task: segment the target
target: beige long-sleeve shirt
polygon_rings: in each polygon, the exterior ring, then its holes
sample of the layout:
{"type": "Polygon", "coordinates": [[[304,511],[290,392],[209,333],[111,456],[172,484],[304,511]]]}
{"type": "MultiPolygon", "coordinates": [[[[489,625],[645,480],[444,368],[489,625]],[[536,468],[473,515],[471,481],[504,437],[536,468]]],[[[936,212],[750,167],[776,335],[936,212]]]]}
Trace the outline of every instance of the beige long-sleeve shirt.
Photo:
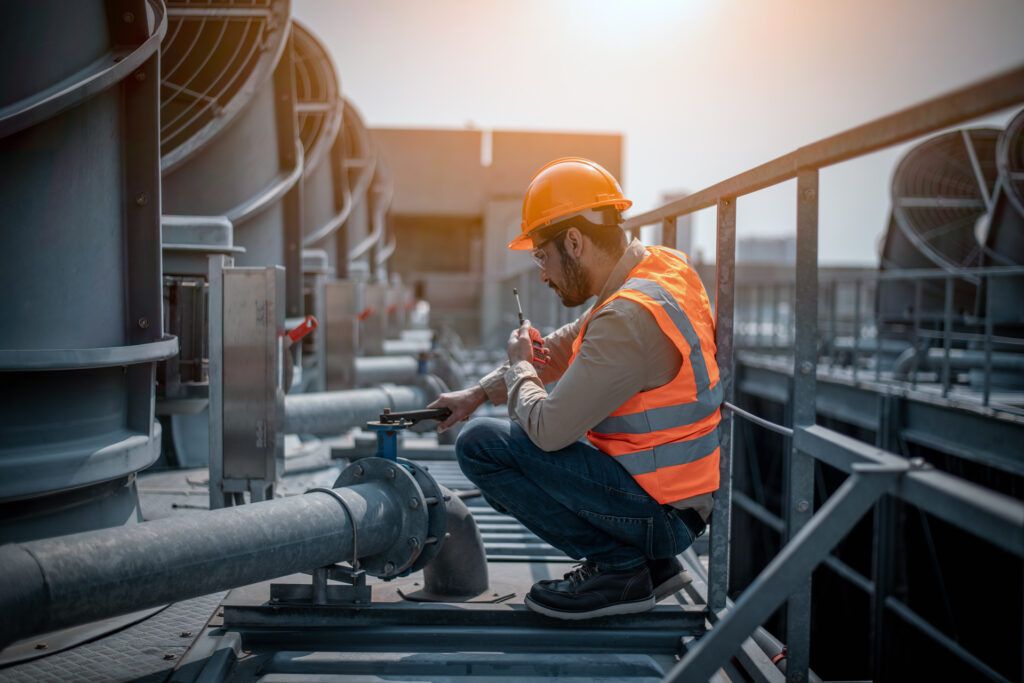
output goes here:
{"type": "MultiPolygon", "coordinates": [[[[593,427],[637,393],[664,385],[678,374],[683,359],[674,345],[661,331],[653,316],[639,304],[619,297],[602,308],[590,319],[577,356],[570,366],[572,345],[589,313],[544,337],[551,355],[548,364],[539,373],[531,363],[521,361],[510,367],[507,362],[481,379],[480,385],[495,406],[507,402],[510,417],[522,426],[534,444],[546,451],[558,450],[580,439],[593,427]],[[556,382],[550,395],[544,386],[556,382]]],[[[629,272],[640,263],[646,252],[642,243],[633,239],[613,270],[593,305],[599,306],[624,284],[629,272]]],[[[711,510],[712,499],[709,493],[674,504],[679,508],[693,507],[706,519],[711,510]]]]}

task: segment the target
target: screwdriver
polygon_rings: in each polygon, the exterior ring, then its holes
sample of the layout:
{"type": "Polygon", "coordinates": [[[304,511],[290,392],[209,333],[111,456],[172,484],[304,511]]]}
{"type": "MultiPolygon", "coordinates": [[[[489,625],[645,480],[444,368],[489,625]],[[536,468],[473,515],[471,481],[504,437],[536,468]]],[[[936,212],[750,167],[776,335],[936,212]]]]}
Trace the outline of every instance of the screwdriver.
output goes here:
{"type": "MultiPolygon", "coordinates": [[[[543,340],[538,330],[531,326],[529,332],[533,347],[538,351],[543,349],[543,340]]],[[[515,299],[517,310],[519,323],[521,327],[525,321],[524,313],[523,312],[521,302],[517,288],[513,288],[513,292],[515,299]]],[[[545,365],[547,362],[536,353],[534,355],[534,363],[540,365],[545,365]]]]}

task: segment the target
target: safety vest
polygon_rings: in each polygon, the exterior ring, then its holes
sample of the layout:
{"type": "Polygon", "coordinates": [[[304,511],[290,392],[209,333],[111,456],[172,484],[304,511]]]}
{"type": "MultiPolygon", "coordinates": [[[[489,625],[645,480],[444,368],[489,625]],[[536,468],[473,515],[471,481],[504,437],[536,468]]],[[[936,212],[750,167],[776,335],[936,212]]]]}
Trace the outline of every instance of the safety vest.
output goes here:
{"type": "Polygon", "coordinates": [[[628,275],[625,283],[587,318],[573,344],[571,362],[577,355],[590,319],[597,310],[620,298],[636,302],[652,314],[663,334],[672,341],[683,359],[678,374],[665,385],[635,394],[587,433],[590,442],[622,465],[646,492],[663,505],[716,490],[719,484],[719,439],[720,405],[723,398],[717,363],[713,315],[704,287],[683,253],[663,247],[647,247],[647,254],[628,275]]]}

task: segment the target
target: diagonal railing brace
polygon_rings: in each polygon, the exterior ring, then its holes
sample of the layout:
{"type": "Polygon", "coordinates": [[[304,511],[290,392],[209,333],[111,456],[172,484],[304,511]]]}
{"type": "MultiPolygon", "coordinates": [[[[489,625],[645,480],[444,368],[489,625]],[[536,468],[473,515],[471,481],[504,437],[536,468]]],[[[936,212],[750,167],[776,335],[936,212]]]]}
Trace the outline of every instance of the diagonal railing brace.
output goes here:
{"type": "Polygon", "coordinates": [[[908,462],[904,464],[855,464],[853,473],[755,579],[731,609],[720,612],[717,625],[696,643],[686,656],[669,672],[664,681],[707,681],[737,650],[745,639],[783,604],[787,598],[807,580],[813,571],[884,494],[894,492],[897,479],[913,466],[908,462]]]}

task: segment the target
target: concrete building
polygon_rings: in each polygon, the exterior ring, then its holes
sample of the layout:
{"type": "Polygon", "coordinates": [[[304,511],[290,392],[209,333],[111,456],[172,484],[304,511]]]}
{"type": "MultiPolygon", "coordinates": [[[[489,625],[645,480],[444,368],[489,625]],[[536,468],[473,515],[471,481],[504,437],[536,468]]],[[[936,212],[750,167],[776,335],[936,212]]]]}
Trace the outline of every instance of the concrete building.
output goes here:
{"type": "Polygon", "coordinates": [[[452,326],[469,344],[502,342],[515,322],[511,286],[519,287],[526,313],[539,328],[557,326],[568,313],[535,275],[527,252],[510,252],[504,246],[519,232],[522,196],[534,172],[545,163],[561,156],[581,156],[596,160],[622,181],[622,136],[618,134],[592,134],[543,132],[375,128],[372,134],[394,172],[395,193],[390,218],[398,246],[390,267],[408,284],[423,283],[426,298],[432,303],[432,318],[439,324],[452,326]]]}

